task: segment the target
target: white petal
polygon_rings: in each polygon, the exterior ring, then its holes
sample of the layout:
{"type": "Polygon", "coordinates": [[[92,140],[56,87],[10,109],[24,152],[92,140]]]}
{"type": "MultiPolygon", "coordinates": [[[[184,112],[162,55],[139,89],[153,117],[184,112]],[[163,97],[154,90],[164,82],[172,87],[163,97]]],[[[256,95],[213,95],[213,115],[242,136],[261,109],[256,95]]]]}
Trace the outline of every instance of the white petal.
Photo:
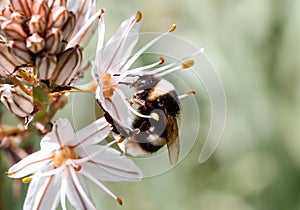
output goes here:
{"type": "Polygon", "coordinates": [[[101,65],[101,69],[102,73],[107,72],[114,73],[118,73],[122,64],[127,60],[129,55],[130,55],[133,48],[137,42],[139,37],[140,21],[137,21],[137,15],[133,15],[122,23],[115,35],[110,38],[102,52],[101,65]]]}
{"type": "Polygon", "coordinates": [[[74,145],[80,144],[83,147],[87,145],[95,144],[98,143],[103,140],[107,137],[110,131],[110,124],[104,119],[106,118],[100,118],[89,125],[83,128],[77,132],[76,133],[74,140],[69,144],[74,145]]]}
{"type": "Polygon", "coordinates": [[[50,151],[52,151],[60,148],[61,146],[68,145],[73,141],[75,133],[70,123],[67,119],[58,119],[54,124],[51,132],[46,135],[46,136],[42,138],[41,143],[41,150],[50,151]]]}
{"type": "Polygon", "coordinates": [[[91,37],[90,37],[94,32],[96,29],[97,25],[96,20],[98,20],[101,13],[96,13],[91,17],[90,17],[80,29],[80,30],[73,35],[72,36],[70,39],[66,48],[67,49],[74,46],[79,45],[82,47],[85,47],[89,42],[91,37]]]}
{"type": "MultiPolygon", "coordinates": [[[[71,204],[74,208],[79,210],[84,209],[88,209],[89,205],[82,196],[83,196],[79,191],[77,188],[78,188],[71,176],[67,179],[67,186],[66,193],[67,197],[71,204]]],[[[93,203],[92,198],[86,185],[82,177],[79,173],[76,173],[78,179],[81,186],[85,193],[88,197],[90,202],[93,203]]],[[[73,169],[68,169],[71,170],[73,169]]]]}
{"type": "Polygon", "coordinates": [[[52,154],[48,153],[46,153],[43,151],[38,151],[26,157],[14,165],[9,169],[7,173],[8,177],[13,178],[20,178],[28,175],[40,170],[40,168],[48,164],[51,160],[51,158],[52,154]]]}
{"type": "Polygon", "coordinates": [[[59,200],[59,195],[61,180],[60,175],[52,175],[54,176],[46,177],[34,178],[31,182],[29,186],[24,204],[23,209],[24,210],[39,210],[48,209],[55,210],[58,204],[59,200]]]}
{"type": "Polygon", "coordinates": [[[89,17],[96,13],[96,1],[94,0],[69,0],[67,3],[67,7],[69,11],[72,11],[75,15],[76,13],[76,26],[74,30],[75,33],[77,33],[80,29],[87,21],[89,17]]]}
{"type": "Polygon", "coordinates": [[[101,72],[101,67],[100,69],[101,62],[101,58],[103,45],[105,32],[105,29],[104,14],[100,20],[99,19],[98,26],[98,37],[97,42],[98,40],[97,46],[95,58],[95,62],[94,71],[95,75],[98,75],[99,78],[103,72],[101,72]]]}
{"type": "Polygon", "coordinates": [[[91,160],[81,165],[85,170],[94,175],[98,180],[103,181],[111,181],[115,182],[122,181],[136,181],[141,180],[142,176],[141,170],[137,167],[133,161],[126,157],[121,155],[118,151],[112,148],[98,145],[92,145],[94,146],[85,147],[85,153],[81,151],[81,155],[85,155],[93,153],[96,151],[100,151],[99,153],[91,158],[91,160]]]}

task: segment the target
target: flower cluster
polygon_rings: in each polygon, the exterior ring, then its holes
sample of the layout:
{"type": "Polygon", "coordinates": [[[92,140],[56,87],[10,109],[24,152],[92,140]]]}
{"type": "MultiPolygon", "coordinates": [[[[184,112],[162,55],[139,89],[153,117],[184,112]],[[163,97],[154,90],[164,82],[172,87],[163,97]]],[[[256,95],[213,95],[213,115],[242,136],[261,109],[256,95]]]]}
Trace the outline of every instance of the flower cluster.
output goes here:
{"type": "MultiPolygon", "coordinates": [[[[96,12],[96,4],[94,0],[80,0],[74,1],[58,0],[10,0],[10,4],[1,10],[0,21],[0,57],[1,61],[0,66],[0,70],[1,88],[6,90],[5,95],[1,94],[1,101],[15,114],[20,117],[28,116],[33,110],[33,106],[23,112],[15,112],[11,107],[16,106],[13,100],[7,100],[7,93],[10,92],[9,98],[17,97],[10,91],[15,85],[22,86],[21,90],[18,90],[18,95],[24,95],[33,96],[35,91],[34,87],[38,86],[42,83],[48,87],[43,89],[43,92],[48,93],[56,91],[57,87],[71,86],[86,69],[86,65],[82,66],[82,51],[88,43],[88,39],[95,30],[97,26],[97,21],[103,13],[103,10],[96,12]],[[12,85],[9,88],[6,84],[12,85]],[[5,85],[1,85],[1,83],[6,83],[5,85]]],[[[31,103],[41,100],[39,98],[35,100],[31,98],[31,103]]]]}
{"type": "MultiPolygon", "coordinates": [[[[24,139],[36,133],[41,134],[40,150],[30,154],[11,167],[6,174],[11,178],[23,178],[22,183],[30,183],[23,209],[55,209],[60,201],[62,208],[66,209],[66,198],[75,209],[96,209],[83,178],[89,179],[122,205],[122,200],[104,186],[101,181],[139,181],[142,177],[142,173],[135,163],[122,154],[141,155],[155,152],[166,144],[169,152],[170,164],[176,164],[180,155],[177,120],[180,110],[180,100],[195,92],[191,91],[178,96],[173,84],[161,78],[180,69],[187,69],[194,65],[193,57],[202,51],[165,65],[165,58],[160,57],[154,62],[144,66],[132,67],[138,58],[155,43],[175,30],[176,25],[147,43],[133,54],[133,50],[138,41],[142,15],[139,11],[123,22],[115,34],[104,44],[105,25],[104,20],[104,8],[97,11],[96,0],[10,0],[8,5],[1,10],[0,17],[0,98],[2,103],[16,116],[20,119],[20,126],[9,130],[0,125],[0,140],[5,139],[13,145],[14,138],[24,139]],[[67,103],[66,95],[70,92],[91,92],[95,94],[95,99],[103,110],[103,117],[77,132],[74,131],[69,121],[65,119],[52,120],[57,111],[67,103]],[[98,26],[98,43],[94,61],[88,61],[83,65],[83,51],[98,26]],[[93,80],[88,85],[74,86],[76,82],[91,65],[93,80]],[[111,148],[111,145],[118,143],[123,153],[111,148]],[[104,143],[107,138],[109,143],[104,143]]],[[[22,157],[18,152],[10,151],[16,153],[13,157],[22,157]]],[[[19,147],[24,154],[28,151],[19,147]]]]}

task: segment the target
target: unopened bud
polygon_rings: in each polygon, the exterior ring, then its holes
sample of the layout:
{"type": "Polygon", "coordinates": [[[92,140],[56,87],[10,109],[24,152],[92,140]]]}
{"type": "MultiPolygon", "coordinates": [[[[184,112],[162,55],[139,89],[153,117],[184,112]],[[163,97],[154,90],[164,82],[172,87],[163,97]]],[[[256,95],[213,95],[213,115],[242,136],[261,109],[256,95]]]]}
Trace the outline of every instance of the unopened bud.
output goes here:
{"type": "Polygon", "coordinates": [[[23,22],[25,18],[21,13],[17,12],[13,12],[11,15],[11,20],[13,20],[15,22],[19,23],[21,25],[23,22]]]}
{"type": "Polygon", "coordinates": [[[81,64],[82,60],[82,49],[78,47],[73,47],[75,48],[70,48],[62,53],[58,60],[58,63],[56,68],[54,74],[53,78],[51,78],[54,84],[62,86],[67,85],[68,85],[73,78],[76,74],[81,64]]]}
{"type": "Polygon", "coordinates": [[[63,38],[64,40],[68,41],[74,30],[76,22],[76,16],[71,12],[70,11],[68,21],[66,22],[62,28],[63,38]]]}
{"type": "Polygon", "coordinates": [[[25,117],[30,115],[33,111],[34,107],[33,100],[31,96],[26,94],[24,91],[17,86],[16,87],[6,84],[2,84],[4,85],[0,85],[0,98],[2,102],[11,112],[20,117],[25,117]]]}
{"type": "Polygon", "coordinates": [[[33,15],[28,24],[28,28],[29,28],[31,34],[36,33],[43,34],[46,28],[46,23],[44,19],[39,15],[33,15]]]}
{"type": "Polygon", "coordinates": [[[53,75],[55,69],[57,65],[57,60],[56,56],[52,55],[41,55],[36,58],[36,70],[38,79],[43,80],[50,80],[53,75]]]}
{"type": "Polygon", "coordinates": [[[8,19],[10,19],[12,12],[13,12],[9,6],[6,6],[6,7],[2,9],[1,14],[1,16],[3,16],[8,19]]]}
{"type": "Polygon", "coordinates": [[[22,13],[28,17],[32,16],[31,15],[31,9],[33,5],[33,1],[35,0],[9,0],[10,4],[14,11],[17,11],[22,13]]]}
{"type": "Polygon", "coordinates": [[[59,7],[60,6],[64,6],[65,7],[67,3],[66,0],[48,0],[48,4],[49,8],[59,7]]]}
{"type": "Polygon", "coordinates": [[[32,59],[31,55],[26,46],[25,42],[21,41],[9,41],[8,45],[9,49],[9,52],[17,59],[22,63],[30,63],[31,59],[32,59]]]}
{"type": "Polygon", "coordinates": [[[2,22],[1,28],[9,38],[16,40],[25,40],[27,37],[27,35],[23,29],[21,25],[16,22],[10,21],[11,20],[7,21],[6,20],[3,24],[2,22]]]}
{"type": "Polygon", "coordinates": [[[0,76],[5,77],[14,72],[15,67],[21,65],[22,63],[17,61],[11,54],[6,46],[0,44],[0,61],[1,59],[0,66],[0,76]]]}
{"type": "Polygon", "coordinates": [[[33,15],[37,15],[41,16],[45,21],[48,16],[49,12],[49,8],[46,1],[42,0],[38,0],[34,2],[32,10],[33,15]]]}
{"type": "Polygon", "coordinates": [[[56,8],[52,9],[49,15],[49,19],[47,28],[55,27],[56,28],[61,28],[67,21],[69,17],[69,13],[67,9],[64,7],[54,7],[56,8]]]}
{"type": "Polygon", "coordinates": [[[58,50],[63,39],[63,35],[60,29],[54,28],[53,28],[47,32],[46,37],[46,47],[45,47],[49,54],[55,54],[58,50]]]}
{"type": "Polygon", "coordinates": [[[27,38],[26,43],[26,47],[32,52],[36,54],[40,52],[40,51],[44,49],[45,45],[45,40],[41,37],[40,37],[38,33],[34,33],[34,34],[27,38]]]}

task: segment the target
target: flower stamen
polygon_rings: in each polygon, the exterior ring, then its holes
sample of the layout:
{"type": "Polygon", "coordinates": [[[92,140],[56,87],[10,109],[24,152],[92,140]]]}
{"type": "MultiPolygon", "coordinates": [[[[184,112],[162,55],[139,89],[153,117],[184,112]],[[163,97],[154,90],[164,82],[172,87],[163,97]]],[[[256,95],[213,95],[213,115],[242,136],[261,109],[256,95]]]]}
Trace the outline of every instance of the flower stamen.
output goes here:
{"type": "Polygon", "coordinates": [[[187,92],[186,93],[179,96],[178,95],[179,100],[186,98],[187,96],[196,94],[197,93],[193,90],[191,90],[187,92]]]}
{"type": "Polygon", "coordinates": [[[27,184],[31,182],[32,178],[32,176],[30,176],[23,178],[22,181],[24,184],[27,184]]]}

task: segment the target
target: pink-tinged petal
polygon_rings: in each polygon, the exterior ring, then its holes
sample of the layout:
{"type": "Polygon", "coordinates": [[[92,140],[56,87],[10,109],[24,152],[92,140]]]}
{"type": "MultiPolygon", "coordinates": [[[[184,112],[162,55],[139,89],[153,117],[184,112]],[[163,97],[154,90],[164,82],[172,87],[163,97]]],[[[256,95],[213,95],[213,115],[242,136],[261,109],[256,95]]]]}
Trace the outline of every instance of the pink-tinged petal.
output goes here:
{"type": "MultiPolygon", "coordinates": [[[[77,210],[85,209],[89,209],[90,205],[93,204],[93,206],[94,206],[92,198],[86,185],[81,175],[77,173],[76,173],[80,186],[89,200],[89,202],[87,202],[86,198],[85,198],[78,188],[79,187],[75,182],[75,180],[71,178],[71,174],[69,174],[69,176],[67,180],[66,190],[66,194],[69,201],[72,206],[77,210]]],[[[70,173],[70,170],[74,170],[70,168],[68,169],[68,173],[70,173]]]]}
{"type": "Polygon", "coordinates": [[[108,135],[110,131],[110,124],[106,122],[105,118],[101,118],[89,125],[76,132],[74,140],[70,143],[70,145],[74,146],[81,145],[79,146],[84,147],[87,145],[97,144],[98,143],[105,139],[108,135]]]}
{"type": "Polygon", "coordinates": [[[59,194],[61,182],[61,178],[59,174],[55,175],[54,175],[47,177],[37,177],[32,180],[29,186],[23,207],[23,210],[45,210],[43,209],[55,210],[57,207],[59,200],[59,194]]]}
{"type": "Polygon", "coordinates": [[[52,131],[42,138],[41,143],[41,150],[47,151],[51,151],[56,150],[63,146],[68,145],[73,142],[74,136],[75,134],[71,124],[70,123],[67,119],[58,119],[54,124],[52,130],[52,131]]]}
{"type": "Polygon", "coordinates": [[[110,38],[102,52],[101,65],[101,71],[111,73],[119,73],[120,68],[130,55],[139,38],[139,31],[140,27],[141,13],[137,11],[137,14],[132,16],[123,22],[118,30],[113,37],[110,38]]]}
{"type": "Polygon", "coordinates": [[[43,151],[38,151],[26,157],[11,167],[6,174],[7,174],[8,177],[13,178],[20,178],[31,174],[34,173],[42,168],[42,167],[47,165],[52,159],[52,154],[48,153],[46,153],[43,151]]]}
{"type": "Polygon", "coordinates": [[[82,164],[82,168],[86,171],[92,174],[100,181],[110,181],[114,182],[125,181],[138,181],[142,179],[142,174],[141,170],[137,167],[133,161],[126,157],[121,155],[118,151],[112,148],[98,145],[94,145],[92,146],[88,146],[84,148],[83,147],[84,151],[79,151],[79,155],[86,156],[89,154],[96,153],[94,152],[99,151],[99,153],[91,158],[92,159],[82,164]]]}

